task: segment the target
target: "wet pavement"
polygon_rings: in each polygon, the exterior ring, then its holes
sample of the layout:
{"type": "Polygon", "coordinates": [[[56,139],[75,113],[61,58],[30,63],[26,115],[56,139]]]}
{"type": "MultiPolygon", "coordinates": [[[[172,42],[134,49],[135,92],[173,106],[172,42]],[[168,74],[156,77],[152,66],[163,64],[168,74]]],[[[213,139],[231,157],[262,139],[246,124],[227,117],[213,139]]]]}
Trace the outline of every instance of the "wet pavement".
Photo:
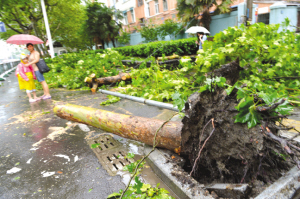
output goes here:
{"type": "MultiPolygon", "coordinates": [[[[125,188],[126,176],[121,177],[120,175],[110,176],[99,162],[96,156],[87,143],[86,139],[104,133],[102,130],[89,126],[88,128],[69,122],[54,115],[52,110],[53,106],[56,101],[65,101],[70,103],[108,110],[120,113],[151,118],[168,119],[174,112],[133,102],[127,100],[123,100],[113,105],[103,107],[99,103],[106,100],[106,95],[98,93],[93,95],[88,91],[69,91],[62,89],[51,89],[52,100],[42,100],[35,103],[29,103],[25,92],[19,90],[17,79],[12,73],[0,87],[0,183],[0,199],[17,198],[105,198],[110,194],[125,188]]],[[[117,136],[114,136],[127,150],[138,155],[142,155],[141,150],[143,146],[141,143],[124,139],[117,136]]],[[[154,185],[161,183],[161,187],[167,188],[154,174],[152,170],[147,167],[147,173],[144,175],[145,181],[154,185]]],[[[36,95],[41,96],[43,91],[38,91],[36,95]]]]}

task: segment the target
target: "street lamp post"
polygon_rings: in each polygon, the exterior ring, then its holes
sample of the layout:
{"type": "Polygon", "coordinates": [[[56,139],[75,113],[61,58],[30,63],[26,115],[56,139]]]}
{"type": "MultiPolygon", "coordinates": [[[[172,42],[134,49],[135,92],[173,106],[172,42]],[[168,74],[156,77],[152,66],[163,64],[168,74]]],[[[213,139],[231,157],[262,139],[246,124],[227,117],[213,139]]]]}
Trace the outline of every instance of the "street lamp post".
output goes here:
{"type": "Polygon", "coordinates": [[[47,15],[45,7],[44,0],[41,0],[42,11],[43,13],[45,25],[48,39],[50,50],[50,55],[52,59],[54,56],[54,52],[52,40],[51,34],[48,21],[47,15]]]}

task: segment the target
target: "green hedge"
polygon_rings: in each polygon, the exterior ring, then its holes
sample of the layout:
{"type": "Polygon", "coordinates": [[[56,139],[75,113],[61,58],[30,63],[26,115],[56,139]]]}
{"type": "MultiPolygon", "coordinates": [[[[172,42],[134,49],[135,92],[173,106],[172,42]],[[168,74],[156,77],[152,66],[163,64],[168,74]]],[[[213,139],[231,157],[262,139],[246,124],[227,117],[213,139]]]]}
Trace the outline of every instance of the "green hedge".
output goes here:
{"type": "MultiPolygon", "coordinates": [[[[195,44],[196,38],[189,38],[185,39],[166,41],[160,41],[152,42],[144,44],[140,44],[131,46],[119,47],[113,49],[117,51],[121,54],[125,56],[136,57],[147,57],[151,55],[155,57],[159,57],[163,56],[163,54],[166,56],[172,55],[174,53],[180,55],[187,55],[196,54],[197,50],[197,45],[195,44]]],[[[96,49],[98,50],[94,50],[84,51],[80,53],[84,53],[87,55],[89,54],[104,53],[104,49],[96,49]]]]}
{"type": "Polygon", "coordinates": [[[189,38],[185,39],[166,41],[162,41],[152,42],[145,44],[141,44],[132,46],[128,46],[115,48],[113,49],[116,50],[123,55],[127,56],[136,57],[147,57],[151,55],[155,57],[160,57],[164,54],[166,56],[171,55],[174,53],[180,55],[187,55],[196,54],[197,50],[197,45],[195,44],[196,38],[189,38]]]}

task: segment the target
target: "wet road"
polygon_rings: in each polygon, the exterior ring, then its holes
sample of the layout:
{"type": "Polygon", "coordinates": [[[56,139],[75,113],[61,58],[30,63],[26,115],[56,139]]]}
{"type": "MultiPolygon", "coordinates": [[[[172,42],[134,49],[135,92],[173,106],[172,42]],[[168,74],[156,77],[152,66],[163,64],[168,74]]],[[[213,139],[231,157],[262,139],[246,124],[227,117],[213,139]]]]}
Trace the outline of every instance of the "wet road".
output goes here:
{"type": "MultiPolygon", "coordinates": [[[[103,109],[126,114],[130,114],[152,118],[152,117],[166,119],[171,116],[173,112],[123,100],[114,105],[105,107],[100,106],[100,102],[106,100],[106,95],[98,93],[93,95],[87,91],[68,91],[61,89],[51,89],[52,100],[44,100],[30,104],[25,92],[19,90],[17,80],[13,74],[0,86],[0,199],[17,198],[105,198],[110,194],[125,188],[122,178],[118,175],[111,177],[102,166],[86,141],[87,136],[93,136],[103,133],[101,130],[91,127],[86,131],[75,124],[59,118],[53,114],[52,110],[54,101],[67,101],[71,103],[103,109]]],[[[123,145],[131,150],[130,146],[141,147],[140,143],[124,139],[120,139],[123,145]]],[[[151,182],[154,184],[161,182],[154,177],[151,182]]],[[[38,96],[42,95],[42,91],[37,91],[38,96]]]]}

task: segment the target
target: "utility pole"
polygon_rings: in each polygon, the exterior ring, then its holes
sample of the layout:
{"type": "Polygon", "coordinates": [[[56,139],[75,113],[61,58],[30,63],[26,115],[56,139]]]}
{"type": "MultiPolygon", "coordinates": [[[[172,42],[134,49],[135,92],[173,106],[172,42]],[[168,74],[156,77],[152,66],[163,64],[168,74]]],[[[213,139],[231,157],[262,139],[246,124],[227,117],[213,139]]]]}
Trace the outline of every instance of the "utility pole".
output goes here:
{"type": "Polygon", "coordinates": [[[46,11],[45,7],[44,0],[41,0],[42,11],[43,13],[44,19],[46,30],[47,35],[50,49],[50,54],[51,58],[54,58],[54,52],[52,39],[50,30],[48,20],[46,11]]]}
{"type": "Polygon", "coordinates": [[[247,16],[246,25],[248,25],[247,23],[248,21],[250,25],[252,21],[252,14],[253,0],[246,0],[247,2],[247,12],[246,10],[247,16]]]}

